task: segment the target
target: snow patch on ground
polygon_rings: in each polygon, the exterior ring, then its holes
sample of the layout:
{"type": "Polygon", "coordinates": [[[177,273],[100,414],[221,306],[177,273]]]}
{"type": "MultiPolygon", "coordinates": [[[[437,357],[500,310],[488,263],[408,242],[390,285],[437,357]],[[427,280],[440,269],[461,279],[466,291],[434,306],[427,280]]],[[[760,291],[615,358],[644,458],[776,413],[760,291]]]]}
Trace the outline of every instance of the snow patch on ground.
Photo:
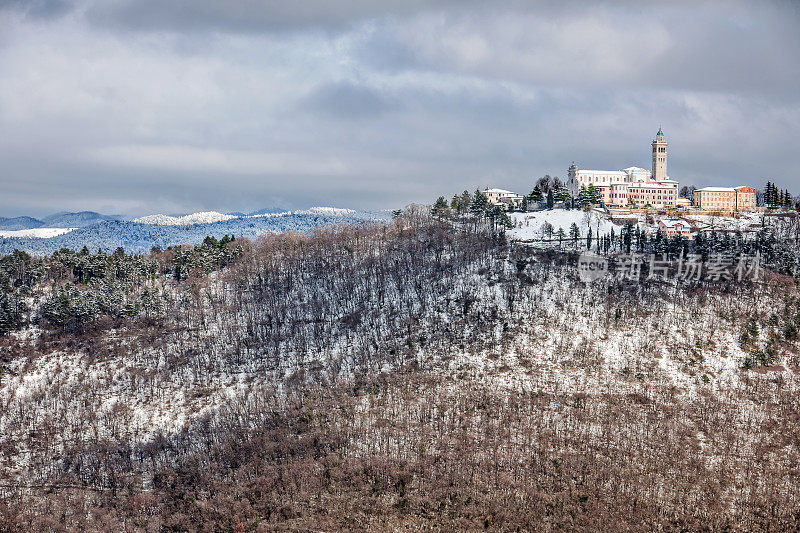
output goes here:
{"type": "Polygon", "coordinates": [[[706,215],[702,214],[687,214],[684,218],[695,223],[699,228],[710,230],[742,230],[753,229],[761,226],[764,215],[760,213],[745,213],[739,217],[706,215]]]}
{"type": "Polygon", "coordinates": [[[74,230],[76,228],[33,228],[35,229],[13,230],[0,230],[0,237],[9,238],[51,238],[68,233],[74,230]]]}
{"type": "Polygon", "coordinates": [[[511,239],[526,241],[549,239],[543,230],[544,225],[549,222],[552,226],[554,238],[560,227],[563,231],[568,238],[571,225],[575,223],[578,227],[582,237],[586,236],[590,227],[594,236],[608,233],[613,227],[617,233],[622,226],[613,223],[607,214],[594,210],[587,211],[579,210],[553,209],[544,211],[521,213],[510,213],[509,215],[515,227],[508,232],[511,239]]]}

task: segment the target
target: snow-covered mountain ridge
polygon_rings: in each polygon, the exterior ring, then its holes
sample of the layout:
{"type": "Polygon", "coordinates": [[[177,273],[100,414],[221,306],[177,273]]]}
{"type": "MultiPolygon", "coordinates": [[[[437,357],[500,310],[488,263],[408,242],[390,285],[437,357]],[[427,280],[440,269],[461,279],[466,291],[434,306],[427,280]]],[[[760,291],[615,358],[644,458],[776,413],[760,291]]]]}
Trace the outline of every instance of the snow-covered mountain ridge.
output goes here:
{"type": "Polygon", "coordinates": [[[372,221],[388,221],[391,216],[389,212],[381,211],[374,212],[326,207],[316,207],[306,210],[239,216],[210,212],[195,213],[179,217],[152,215],[132,221],[107,220],[66,233],[56,228],[37,228],[35,232],[31,230],[18,232],[7,231],[0,234],[0,254],[10,253],[16,248],[35,255],[49,254],[62,248],[81,249],[85,246],[92,250],[100,248],[109,251],[121,246],[131,253],[145,253],[155,246],[163,248],[184,244],[197,244],[207,236],[221,237],[226,234],[253,239],[268,233],[280,233],[288,231],[307,232],[319,226],[343,223],[356,223],[372,221]]]}
{"type": "Polygon", "coordinates": [[[232,215],[228,215],[213,211],[200,212],[178,217],[161,214],[150,215],[133,220],[133,222],[144,224],[163,225],[180,225],[203,224],[208,224],[232,219],[237,217],[232,215]]]}
{"type": "Polygon", "coordinates": [[[306,210],[274,212],[275,213],[256,213],[245,215],[224,214],[216,211],[211,211],[199,212],[177,217],[161,214],[156,214],[138,218],[133,220],[133,222],[144,224],[159,225],[177,225],[210,224],[227,220],[272,217],[291,215],[311,215],[344,216],[355,214],[355,210],[342,208],[328,207],[313,207],[306,210]]]}

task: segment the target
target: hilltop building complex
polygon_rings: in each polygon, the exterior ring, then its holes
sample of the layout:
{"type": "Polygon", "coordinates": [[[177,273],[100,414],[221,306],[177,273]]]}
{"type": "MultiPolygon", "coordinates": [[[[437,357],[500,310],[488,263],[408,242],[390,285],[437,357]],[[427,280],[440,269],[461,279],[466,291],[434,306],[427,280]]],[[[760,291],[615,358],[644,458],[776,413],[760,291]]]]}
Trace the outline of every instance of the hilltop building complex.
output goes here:
{"type": "Polygon", "coordinates": [[[592,186],[598,190],[601,198],[606,205],[612,207],[635,206],[647,206],[659,208],[676,206],[678,195],[678,182],[670,179],[667,174],[667,154],[668,144],[660,127],[655,139],[651,143],[652,151],[651,170],[633,166],[617,171],[593,170],[580,170],[574,161],[568,169],[567,187],[573,195],[577,195],[581,187],[592,186]]]}

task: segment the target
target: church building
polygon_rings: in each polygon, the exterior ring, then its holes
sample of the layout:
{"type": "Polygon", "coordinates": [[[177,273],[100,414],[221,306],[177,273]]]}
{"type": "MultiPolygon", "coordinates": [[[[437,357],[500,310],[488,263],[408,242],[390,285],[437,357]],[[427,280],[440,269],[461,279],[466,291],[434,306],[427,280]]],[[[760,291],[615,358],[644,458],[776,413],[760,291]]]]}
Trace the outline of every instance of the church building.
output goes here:
{"type": "Polygon", "coordinates": [[[667,173],[667,152],[668,144],[660,127],[652,144],[652,161],[651,170],[633,166],[617,171],[591,170],[582,170],[573,162],[568,170],[567,186],[573,196],[577,195],[581,188],[592,185],[599,190],[602,201],[609,207],[652,207],[656,208],[675,207],[678,195],[678,182],[670,179],[667,173]]]}

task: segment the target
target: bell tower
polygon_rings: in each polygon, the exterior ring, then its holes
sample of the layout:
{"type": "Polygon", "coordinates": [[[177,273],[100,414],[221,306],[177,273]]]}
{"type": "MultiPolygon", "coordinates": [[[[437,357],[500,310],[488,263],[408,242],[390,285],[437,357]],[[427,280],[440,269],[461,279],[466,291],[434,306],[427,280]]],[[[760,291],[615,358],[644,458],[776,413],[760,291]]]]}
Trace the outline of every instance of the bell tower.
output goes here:
{"type": "Polygon", "coordinates": [[[660,126],[655,139],[652,142],[652,167],[651,180],[659,181],[667,178],[667,150],[668,144],[664,139],[664,135],[660,126]]]}

